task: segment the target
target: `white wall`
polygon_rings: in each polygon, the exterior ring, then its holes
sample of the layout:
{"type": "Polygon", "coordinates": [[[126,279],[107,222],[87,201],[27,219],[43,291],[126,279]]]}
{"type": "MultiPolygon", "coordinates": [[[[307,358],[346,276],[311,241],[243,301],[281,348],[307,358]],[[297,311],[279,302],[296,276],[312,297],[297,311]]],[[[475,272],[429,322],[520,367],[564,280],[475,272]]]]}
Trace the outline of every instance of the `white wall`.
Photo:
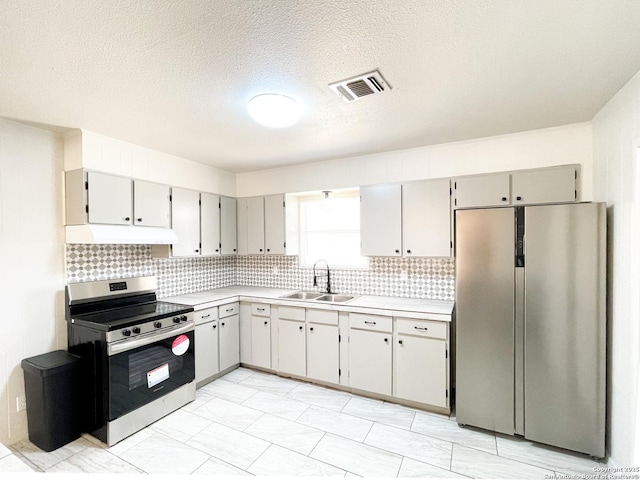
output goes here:
{"type": "Polygon", "coordinates": [[[58,349],[66,349],[66,325],[64,319],[64,234],[61,211],[62,139],[59,134],[0,119],[0,291],[2,310],[2,334],[0,338],[0,443],[11,444],[27,437],[26,411],[16,412],[16,397],[24,394],[23,373],[19,362],[24,358],[58,349]]]}
{"type": "Polygon", "coordinates": [[[608,202],[608,308],[609,378],[610,448],[612,461],[619,466],[640,466],[640,384],[639,380],[640,346],[640,256],[637,251],[640,246],[640,177],[638,163],[640,159],[640,71],[608,103],[593,119],[594,193],[595,200],[608,202]]]}
{"type": "Polygon", "coordinates": [[[231,196],[235,196],[235,175],[213,167],[108,137],[85,130],[76,130],[65,135],[64,170],[84,168],[180,187],[231,196]]]}
{"type": "Polygon", "coordinates": [[[510,170],[514,170],[568,164],[582,164],[582,200],[592,200],[592,163],[591,124],[585,123],[565,126],[478,139],[467,141],[308,164],[240,174],[236,174],[236,192],[239,197],[276,193],[289,193],[351,187],[362,185],[454,176],[510,170]]]}

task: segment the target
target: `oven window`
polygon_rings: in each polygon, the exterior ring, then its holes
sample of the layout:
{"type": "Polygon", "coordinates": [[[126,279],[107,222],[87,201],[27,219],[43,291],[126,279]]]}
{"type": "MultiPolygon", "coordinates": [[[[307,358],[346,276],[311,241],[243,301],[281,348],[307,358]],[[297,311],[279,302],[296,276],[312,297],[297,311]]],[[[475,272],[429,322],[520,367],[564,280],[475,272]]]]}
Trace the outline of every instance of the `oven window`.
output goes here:
{"type": "Polygon", "coordinates": [[[168,378],[170,378],[172,373],[183,369],[183,360],[182,356],[175,356],[164,347],[154,346],[146,350],[129,355],[129,390],[133,390],[142,386],[154,387],[153,383],[160,383],[156,380],[150,381],[147,376],[155,371],[158,372],[155,376],[164,375],[165,364],[168,368],[168,378]]]}
{"type": "Polygon", "coordinates": [[[109,369],[109,401],[108,414],[109,420],[113,420],[146,404],[194,380],[195,376],[194,331],[110,356],[108,361],[109,369]]]}

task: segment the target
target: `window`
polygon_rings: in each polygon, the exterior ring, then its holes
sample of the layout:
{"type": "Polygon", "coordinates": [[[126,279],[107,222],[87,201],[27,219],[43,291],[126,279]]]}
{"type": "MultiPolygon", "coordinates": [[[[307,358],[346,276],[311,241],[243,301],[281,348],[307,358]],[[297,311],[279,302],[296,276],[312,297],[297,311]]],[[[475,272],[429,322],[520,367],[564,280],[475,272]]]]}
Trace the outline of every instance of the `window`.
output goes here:
{"type": "Polygon", "coordinates": [[[299,197],[300,229],[300,266],[312,266],[318,259],[325,259],[331,267],[362,268],[368,268],[368,258],[360,256],[360,204],[359,189],[336,192],[327,197],[322,193],[313,195],[299,197]]]}

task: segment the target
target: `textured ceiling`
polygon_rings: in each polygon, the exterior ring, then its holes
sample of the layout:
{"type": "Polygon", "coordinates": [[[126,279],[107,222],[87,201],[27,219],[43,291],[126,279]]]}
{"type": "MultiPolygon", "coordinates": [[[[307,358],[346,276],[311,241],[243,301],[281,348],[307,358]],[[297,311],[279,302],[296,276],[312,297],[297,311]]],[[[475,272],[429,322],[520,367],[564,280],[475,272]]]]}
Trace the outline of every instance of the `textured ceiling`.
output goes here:
{"type": "Polygon", "coordinates": [[[640,67],[640,1],[604,0],[357,0],[254,0],[0,0],[0,116],[62,127],[81,128],[236,172],[434,144],[579,122],[589,120],[640,67]],[[248,118],[246,103],[253,95],[277,91],[297,98],[305,107],[298,125],[281,131],[262,127],[248,118]],[[379,68],[393,89],[390,93],[346,104],[328,88],[329,83],[379,68]]]}

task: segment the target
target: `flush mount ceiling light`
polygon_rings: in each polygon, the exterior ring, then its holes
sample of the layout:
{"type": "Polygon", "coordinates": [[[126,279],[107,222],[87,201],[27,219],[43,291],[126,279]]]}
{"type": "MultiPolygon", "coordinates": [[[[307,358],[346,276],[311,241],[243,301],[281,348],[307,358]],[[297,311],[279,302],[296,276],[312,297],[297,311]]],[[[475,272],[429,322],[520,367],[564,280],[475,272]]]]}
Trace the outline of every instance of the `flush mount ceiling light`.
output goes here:
{"type": "Polygon", "coordinates": [[[257,122],[265,126],[273,128],[283,128],[294,124],[299,118],[301,114],[301,106],[293,99],[284,95],[276,94],[262,94],[252,98],[248,103],[248,111],[252,118],[257,122]]]}

